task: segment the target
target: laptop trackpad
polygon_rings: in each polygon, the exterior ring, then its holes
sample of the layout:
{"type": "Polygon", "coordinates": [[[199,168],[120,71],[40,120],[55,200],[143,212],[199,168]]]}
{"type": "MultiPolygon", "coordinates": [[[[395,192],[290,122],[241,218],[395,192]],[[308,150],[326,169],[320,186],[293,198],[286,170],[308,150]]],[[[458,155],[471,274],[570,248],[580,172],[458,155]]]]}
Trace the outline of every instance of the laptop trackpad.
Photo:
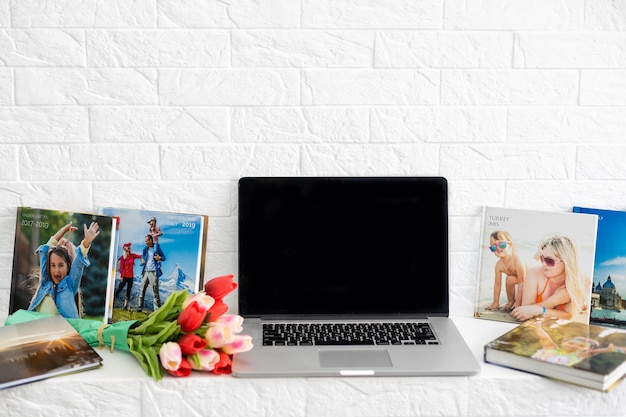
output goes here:
{"type": "Polygon", "coordinates": [[[388,367],[392,366],[391,360],[386,350],[319,350],[320,363],[322,367],[345,368],[359,368],[382,367],[388,367]]]}

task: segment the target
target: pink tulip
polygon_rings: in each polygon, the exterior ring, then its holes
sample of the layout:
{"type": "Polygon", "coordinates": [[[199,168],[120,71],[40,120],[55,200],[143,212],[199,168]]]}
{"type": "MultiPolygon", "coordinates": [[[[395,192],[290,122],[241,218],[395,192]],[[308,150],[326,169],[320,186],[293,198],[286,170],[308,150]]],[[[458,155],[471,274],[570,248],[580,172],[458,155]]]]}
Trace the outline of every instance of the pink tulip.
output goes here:
{"type": "Polygon", "coordinates": [[[243,330],[242,326],[243,322],[243,317],[236,315],[223,315],[217,319],[216,323],[222,324],[230,328],[233,333],[239,333],[243,330]]]}
{"type": "Polygon", "coordinates": [[[202,308],[197,300],[194,300],[185,308],[181,312],[177,321],[180,326],[183,332],[191,332],[199,328],[202,324],[208,312],[202,308]]]}
{"type": "Polygon", "coordinates": [[[213,370],[220,359],[220,355],[215,351],[211,349],[203,349],[188,357],[189,362],[193,370],[209,371],[213,370]]]}
{"type": "Polygon", "coordinates": [[[211,348],[219,348],[233,341],[232,331],[229,327],[222,324],[216,323],[210,323],[210,326],[207,330],[205,334],[205,338],[211,348]]]}
{"type": "Polygon", "coordinates": [[[212,297],[201,291],[201,292],[195,294],[191,296],[186,298],[183,302],[182,307],[184,309],[194,301],[197,301],[199,305],[199,308],[205,310],[203,311],[208,311],[213,305],[216,301],[212,297]]]}
{"type": "Polygon", "coordinates": [[[159,357],[162,365],[165,370],[170,371],[174,371],[178,370],[181,365],[182,357],[182,352],[180,346],[175,342],[165,342],[161,347],[159,351],[159,357]]]}
{"type": "Polygon", "coordinates": [[[201,337],[193,333],[189,333],[185,334],[178,339],[178,343],[180,346],[181,350],[184,355],[192,355],[197,352],[203,350],[207,345],[207,341],[201,337]]]}
{"type": "Polygon", "coordinates": [[[245,352],[250,350],[253,348],[252,339],[249,335],[235,335],[232,342],[223,346],[222,346],[221,350],[225,353],[231,355],[237,353],[245,352]]]}

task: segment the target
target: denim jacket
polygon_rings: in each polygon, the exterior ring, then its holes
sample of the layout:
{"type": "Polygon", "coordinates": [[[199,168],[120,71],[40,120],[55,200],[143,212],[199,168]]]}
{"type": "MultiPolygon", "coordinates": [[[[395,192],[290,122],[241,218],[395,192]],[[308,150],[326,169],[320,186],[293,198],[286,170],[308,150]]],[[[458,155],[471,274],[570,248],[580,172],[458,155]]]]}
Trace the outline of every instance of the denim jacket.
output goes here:
{"type": "MultiPolygon", "coordinates": [[[[161,259],[159,262],[155,258],[156,273],[158,279],[162,274],[161,266],[161,262],[165,261],[165,255],[160,247],[158,243],[153,244],[153,249],[154,255],[160,255],[161,259]]],[[[145,245],[142,255],[143,261],[142,276],[146,268],[148,262],[149,252],[149,247],[145,245]]]]}
{"type": "Polygon", "coordinates": [[[78,318],[78,309],[76,303],[75,297],[78,291],[82,277],[84,268],[90,265],[89,260],[83,256],[82,251],[78,248],[70,269],[70,273],[66,276],[55,286],[50,277],[47,267],[48,254],[50,246],[47,244],[41,246],[34,252],[39,254],[41,277],[41,281],[36,293],[31,302],[27,310],[35,311],[46,295],[50,295],[54,301],[60,315],[67,318],[78,318]]]}

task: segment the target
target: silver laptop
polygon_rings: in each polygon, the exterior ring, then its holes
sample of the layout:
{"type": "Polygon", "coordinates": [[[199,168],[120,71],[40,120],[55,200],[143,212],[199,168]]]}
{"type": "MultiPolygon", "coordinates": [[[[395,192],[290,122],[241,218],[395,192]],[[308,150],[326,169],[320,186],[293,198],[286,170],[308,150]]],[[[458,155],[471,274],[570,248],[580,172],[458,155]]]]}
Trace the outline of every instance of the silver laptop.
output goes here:
{"type": "Polygon", "coordinates": [[[253,336],[254,348],[248,352],[234,355],[232,371],[238,377],[471,375],[480,372],[480,366],[455,326],[449,318],[447,181],[441,177],[246,177],[239,180],[238,244],[239,258],[239,314],[244,317],[244,333],[253,336]]]}

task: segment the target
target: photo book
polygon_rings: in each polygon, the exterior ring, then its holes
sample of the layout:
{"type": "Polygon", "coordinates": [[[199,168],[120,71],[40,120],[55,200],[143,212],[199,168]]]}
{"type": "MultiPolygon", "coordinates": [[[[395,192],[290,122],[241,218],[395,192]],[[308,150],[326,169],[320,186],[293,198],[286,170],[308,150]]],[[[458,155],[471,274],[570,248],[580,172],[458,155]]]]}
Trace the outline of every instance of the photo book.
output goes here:
{"type": "Polygon", "coordinates": [[[17,207],[12,276],[8,315],[20,309],[61,315],[67,318],[84,318],[107,322],[108,286],[113,274],[114,253],[117,227],[115,218],[104,215],[72,212],[59,210],[27,207],[17,207]]]}
{"type": "Polygon", "coordinates": [[[554,316],[584,323],[589,323],[590,305],[598,216],[594,214],[580,214],[569,212],[554,212],[492,207],[484,207],[479,247],[478,273],[474,317],[482,319],[519,323],[539,314],[554,316]]]}
{"type": "Polygon", "coordinates": [[[602,391],[609,391],[621,381],[626,373],[626,330],[593,325],[553,318],[534,318],[523,323],[484,346],[484,361],[490,363],[543,376],[602,391]]]}
{"type": "Polygon", "coordinates": [[[192,294],[201,290],[203,285],[207,242],[208,215],[107,207],[99,210],[102,214],[115,217],[118,221],[118,231],[115,246],[115,269],[110,287],[110,303],[108,307],[110,322],[144,319],[151,312],[161,306],[173,291],[185,290],[192,294]]]}
{"type": "Polygon", "coordinates": [[[572,210],[576,213],[588,213],[598,215],[598,224],[594,266],[593,284],[591,296],[591,307],[590,324],[613,326],[626,329],[626,211],[609,210],[575,206],[572,210]]]}
{"type": "Polygon", "coordinates": [[[0,327],[0,383],[0,389],[3,389],[51,377],[100,367],[102,359],[99,355],[62,316],[57,315],[39,319],[0,327]]]}

